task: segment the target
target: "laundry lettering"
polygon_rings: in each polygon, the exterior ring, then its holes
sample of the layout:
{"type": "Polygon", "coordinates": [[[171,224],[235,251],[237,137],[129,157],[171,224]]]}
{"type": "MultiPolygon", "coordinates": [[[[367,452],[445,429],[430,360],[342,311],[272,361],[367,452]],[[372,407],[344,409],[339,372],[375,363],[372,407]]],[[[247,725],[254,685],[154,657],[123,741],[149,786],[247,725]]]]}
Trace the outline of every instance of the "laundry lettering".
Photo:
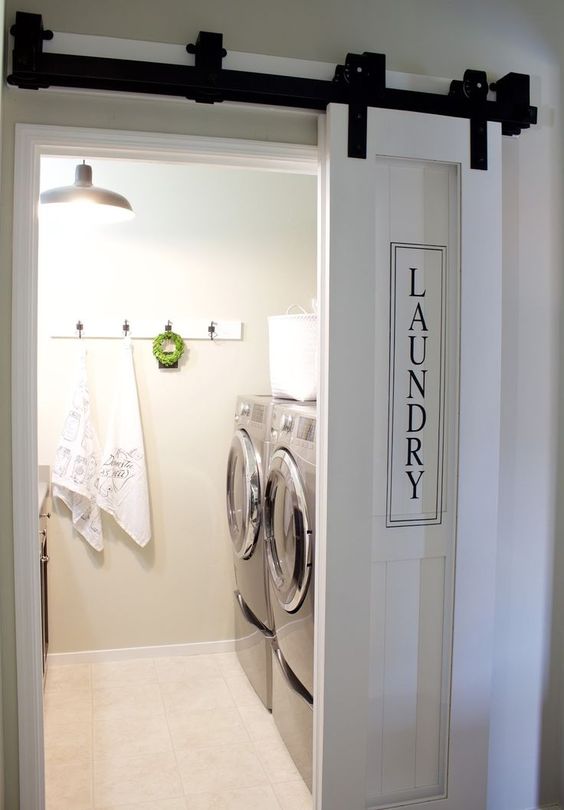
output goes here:
{"type": "Polygon", "coordinates": [[[422,299],[415,302],[408,330],[409,360],[411,367],[407,368],[408,380],[408,387],[406,417],[406,439],[407,447],[405,473],[410,483],[410,500],[417,500],[421,498],[422,481],[424,473],[423,438],[413,434],[420,434],[424,429],[427,419],[425,396],[427,381],[427,369],[420,368],[426,361],[428,332],[423,300],[426,294],[420,270],[415,267],[410,267],[410,299],[422,299]]]}
{"type": "Polygon", "coordinates": [[[392,242],[390,260],[389,381],[388,428],[386,483],[386,527],[437,525],[442,522],[445,451],[445,434],[447,422],[445,411],[451,384],[447,379],[446,349],[447,343],[447,300],[444,282],[446,271],[446,247],[392,242]]]}

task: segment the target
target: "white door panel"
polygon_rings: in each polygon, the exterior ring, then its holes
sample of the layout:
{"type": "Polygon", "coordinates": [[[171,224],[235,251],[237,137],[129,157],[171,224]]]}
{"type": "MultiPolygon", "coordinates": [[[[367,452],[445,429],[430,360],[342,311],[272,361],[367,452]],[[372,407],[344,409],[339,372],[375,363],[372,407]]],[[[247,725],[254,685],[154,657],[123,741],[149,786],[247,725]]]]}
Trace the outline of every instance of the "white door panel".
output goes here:
{"type": "MultiPolygon", "coordinates": [[[[379,714],[369,717],[369,724],[383,739],[374,750],[368,749],[367,792],[369,806],[384,807],[419,798],[442,797],[446,794],[452,637],[452,599],[456,534],[456,495],[458,432],[459,349],[459,170],[456,165],[419,160],[376,158],[377,201],[375,219],[376,319],[387,325],[387,335],[376,348],[375,441],[373,559],[385,566],[386,594],[384,627],[371,627],[371,671],[384,669],[376,678],[382,692],[374,697],[379,714]],[[380,656],[379,632],[384,636],[384,658],[380,656]]],[[[376,571],[371,600],[380,586],[381,572],[376,571]]]]}
{"type": "Polygon", "coordinates": [[[326,605],[326,620],[317,637],[318,652],[325,671],[317,702],[316,805],[323,810],[362,810],[407,804],[447,810],[485,809],[498,472],[501,239],[500,127],[488,127],[489,171],[470,170],[469,121],[395,111],[369,110],[367,160],[347,159],[348,108],[333,104],[328,112],[322,189],[327,204],[322,216],[322,256],[327,272],[321,286],[321,306],[328,322],[321,355],[329,359],[322,371],[321,407],[327,407],[327,457],[320,459],[319,515],[328,517],[319,534],[318,599],[326,605]]]}

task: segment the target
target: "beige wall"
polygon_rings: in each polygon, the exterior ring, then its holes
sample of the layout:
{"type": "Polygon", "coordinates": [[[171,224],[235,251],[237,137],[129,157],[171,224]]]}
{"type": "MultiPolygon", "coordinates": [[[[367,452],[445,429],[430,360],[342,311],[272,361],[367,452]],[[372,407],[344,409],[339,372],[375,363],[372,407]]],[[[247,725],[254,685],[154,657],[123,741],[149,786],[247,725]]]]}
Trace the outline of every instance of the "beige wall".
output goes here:
{"type": "MultiPolygon", "coordinates": [[[[496,643],[489,810],[527,810],[558,796],[560,655],[550,651],[551,624],[560,643],[560,616],[553,617],[552,580],[555,538],[561,536],[562,522],[555,526],[557,473],[555,440],[558,412],[558,330],[561,265],[558,237],[562,204],[560,169],[560,42],[564,13],[560,0],[424,0],[381,0],[377,2],[318,0],[305,4],[297,0],[265,6],[263,0],[240,0],[235,14],[229,0],[169,2],[164,13],[150,0],[116,3],[95,3],[47,0],[40,6],[47,26],[60,30],[179,42],[193,40],[199,29],[223,31],[227,48],[341,62],[347,50],[386,52],[391,69],[460,78],[466,67],[485,67],[492,78],[511,70],[532,73],[534,103],[540,104],[540,126],[513,142],[504,142],[505,178],[505,226],[502,462],[497,639],[496,643]]],[[[314,142],[314,119],[258,111],[253,113],[165,102],[85,98],[75,95],[6,92],[4,104],[2,266],[0,282],[0,360],[3,391],[7,391],[9,354],[11,183],[13,163],[13,124],[18,121],[246,136],[266,139],[314,142]]],[[[15,683],[9,465],[9,407],[5,396],[0,403],[0,611],[2,618],[7,791],[7,808],[17,809],[15,683]]],[[[40,7],[28,0],[11,0],[6,24],[10,24],[16,8],[35,11],[40,7]]]]}
{"type": "MultiPolygon", "coordinates": [[[[4,736],[2,732],[3,726],[3,709],[4,695],[2,673],[2,657],[3,639],[7,630],[3,620],[3,607],[2,602],[0,598],[0,810],[4,810],[5,806],[4,765],[4,736]]],[[[2,480],[3,469],[0,473],[0,508],[4,507],[4,499],[1,492],[11,490],[7,481],[2,480]]],[[[7,369],[4,364],[6,356],[0,353],[0,379],[5,380],[7,375],[7,369]]],[[[1,436],[5,431],[0,415],[0,451],[8,450],[9,458],[9,450],[1,436]]],[[[5,0],[0,0],[0,30],[4,29],[5,0]]],[[[3,35],[0,39],[0,64],[3,64],[4,56],[4,39],[3,35]]],[[[0,99],[0,150],[2,141],[2,99],[0,99]]],[[[2,537],[5,527],[0,526],[0,547],[2,544],[2,537]]],[[[0,178],[2,178],[2,166],[0,166],[0,178]]],[[[0,278],[0,292],[2,289],[2,282],[0,278]]],[[[0,414],[2,414],[2,409],[0,405],[0,414]]],[[[0,271],[0,277],[4,274],[0,271]]],[[[2,556],[0,550],[0,561],[2,556]]]]}
{"type": "MultiPolygon", "coordinates": [[[[105,549],[100,555],[74,533],[67,508],[56,500],[49,530],[50,652],[60,652],[219,640],[233,638],[232,557],[224,509],[225,465],[231,439],[236,395],[244,392],[269,393],[267,315],[284,312],[293,302],[310,307],[316,284],[316,177],[206,166],[93,161],[94,183],[120,191],[131,201],[137,216],[133,222],[70,233],[68,227],[43,224],[40,231],[39,327],[39,464],[52,464],[72,385],[78,348],[76,340],[51,339],[53,331],[72,327],[79,317],[87,327],[100,319],[114,321],[116,337],[126,316],[135,335],[135,322],[156,320],[161,332],[167,319],[196,318],[239,320],[245,325],[243,341],[189,341],[179,372],[159,370],[148,339],[133,342],[148,467],[154,537],[144,550],[133,544],[110,517],[104,520],[105,549]]],[[[110,416],[116,372],[122,349],[120,340],[87,340],[89,375],[94,417],[102,444],[110,416]]],[[[73,175],[76,160],[53,158],[43,160],[42,188],[64,185],[73,175]]]]}

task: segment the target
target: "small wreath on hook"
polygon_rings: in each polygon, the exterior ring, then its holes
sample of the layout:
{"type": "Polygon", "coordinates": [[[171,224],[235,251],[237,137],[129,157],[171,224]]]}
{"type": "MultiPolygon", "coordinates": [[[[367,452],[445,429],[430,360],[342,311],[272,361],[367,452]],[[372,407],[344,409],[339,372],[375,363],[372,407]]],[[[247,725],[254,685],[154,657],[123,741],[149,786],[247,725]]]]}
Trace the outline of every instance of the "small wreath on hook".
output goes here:
{"type": "Polygon", "coordinates": [[[171,331],[165,331],[153,339],[153,353],[161,365],[167,367],[171,367],[175,365],[184,353],[185,347],[183,338],[179,335],[171,331]],[[164,347],[171,344],[175,345],[173,351],[165,351],[164,347]]]}

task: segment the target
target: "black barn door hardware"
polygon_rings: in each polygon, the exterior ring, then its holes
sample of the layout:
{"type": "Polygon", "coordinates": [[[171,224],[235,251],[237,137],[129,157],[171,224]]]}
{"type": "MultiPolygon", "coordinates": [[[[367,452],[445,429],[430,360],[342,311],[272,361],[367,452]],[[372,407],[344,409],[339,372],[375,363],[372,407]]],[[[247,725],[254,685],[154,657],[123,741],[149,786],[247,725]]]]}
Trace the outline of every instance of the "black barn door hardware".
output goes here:
{"type": "Polygon", "coordinates": [[[224,69],[221,63],[227,52],[223,47],[223,34],[201,31],[195,44],[187,45],[187,51],[195,56],[195,65],[181,65],[43,52],[43,41],[53,39],[53,32],[44,29],[41,15],[18,11],[11,32],[15,39],[12,60],[12,71],[7,80],[9,84],[28,89],[64,87],[187,97],[203,104],[227,101],[323,110],[332,102],[349,105],[349,135],[348,156],[358,158],[366,158],[366,127],[368,107],[403,110],[469,119],[471,135],[471,167],[477,169],[487,169],[487,122],[500,122],[504,135],[517,135],[537,122],[537,108],[530,105],[530,76],[511,72],[490,86],[486,72],[479,70],[466,70],[462,81],[452,80],[449,94],[432,93],[388,88],[385,82],[385,55],[376,53],[348,54],[344,65],[338,65],[332,81],[224,69]],[[487,98],[489,90],[495,93],[495,100],[487,98]]]}

